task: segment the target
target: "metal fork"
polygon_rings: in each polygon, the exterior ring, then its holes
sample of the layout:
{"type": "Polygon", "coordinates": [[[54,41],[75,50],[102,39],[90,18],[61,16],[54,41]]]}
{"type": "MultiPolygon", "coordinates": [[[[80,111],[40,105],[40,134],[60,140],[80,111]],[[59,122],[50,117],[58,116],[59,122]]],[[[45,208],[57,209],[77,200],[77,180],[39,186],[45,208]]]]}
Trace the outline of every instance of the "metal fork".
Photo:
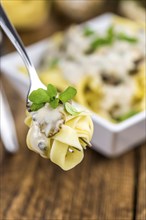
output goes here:
{"type": "MultiPolygon", "coordinates": [[[[31,104],[29,100],[28,99],[29,94],[34,90],[41,88],[46,89],[46,87],[40,80],[38,76],[34,66],[24,47],[24,45],[19,36],[16,30],[13,25],[12,25],[5,12],[2,6],[0,4],[0,23],[2,28],[14,46],[21,56],[24,62],[29,74],[30,80],[30,84],[26,100],[26,107],[28,110],[29,112],[30,108],[30,104],[31,104]]],[[[70,152],[73,152],[73,150],[69,149],[70,152]]]]}
{"type": "Polygon", "coordinates": [[[0,4],[0,23],[2,28],[14,46],[19,53],[23,60],[28,71],[30,79],[30,84],[27,97],[26,100],[26,106],[29,110],[30,102],[28,99],[29,94],[34,90],[41,88],[45,89],[46,87],[40,80],[38,76],[34,66],[32,62],[25,49],[24,45],[19,36],[16,30],[13,25],[12,25],[5,12],[2,6],[0,4]]]}
{"type": "Polygon", "coordinates": [[[15,126],[13,118],[8,101],[3,88],[2,89],[2,84],[1,86],[0,95],[1,117],[0,130],[2,141],[6,150],[11,153],[15,153],[18,149],[18,142],[16,133],[15,126]]]}

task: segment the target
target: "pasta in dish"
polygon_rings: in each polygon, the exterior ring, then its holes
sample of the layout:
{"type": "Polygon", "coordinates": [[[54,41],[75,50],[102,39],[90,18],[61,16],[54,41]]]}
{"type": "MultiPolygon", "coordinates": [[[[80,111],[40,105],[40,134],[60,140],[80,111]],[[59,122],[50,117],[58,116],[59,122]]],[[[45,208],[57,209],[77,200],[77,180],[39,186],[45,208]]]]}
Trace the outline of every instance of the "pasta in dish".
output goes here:
{"type": "Polygon", "coordinates": [[[40,77],[44,83],[50,82],[55,84],[60,91],[70,84],[77,88],[78,93],[75,99],[77,102],[85,106],[89,109],[114,123],[118,123],[144,110],[145,91],[146,85],[144,84],[145,74],[145,30],[143,25],[137,25],[122,18],[115,17],[111,25],[100,32],[97,27],[85,25],[73,26],[63,33],[59,33],[52,37],[51,45],[42,59],[40,66],[40,77]]]}

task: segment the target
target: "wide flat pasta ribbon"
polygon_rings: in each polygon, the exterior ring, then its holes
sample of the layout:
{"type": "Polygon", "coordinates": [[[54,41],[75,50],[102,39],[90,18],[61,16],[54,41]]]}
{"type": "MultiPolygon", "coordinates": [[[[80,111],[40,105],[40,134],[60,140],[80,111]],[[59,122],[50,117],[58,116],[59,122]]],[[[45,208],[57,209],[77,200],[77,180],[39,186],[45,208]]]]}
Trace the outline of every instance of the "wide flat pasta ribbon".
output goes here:
{"type": "Polygon", "coordinates": [[[35,152],[40,154],[41,156],[45,158],[49,158],[50,150],[51,143],[50,145],[51,140],[48,137],[47,139],[43,133],[43,138],[45,138],[47,145],[47,147],[45,151],[40,150],[37,146],[37,140],[39,137],[39,135],[40,131],[38,130],[37,134],[34,130],[34,126],[31,126],[28,132],[26,140],[27,145],[29,149],[35,152]],[[34,147],[35,146],[37,147],[34,147]]]}
{"type": "Polygon", "coordinates": [[[50,155],[50,160],[61,167],[63,170],[67,170],[71,169],[81,162],[84,156],[84,154],[83,150],[79,151],[79,150],[73,148],[73,152],[71,152],[68,150],[69,146],[68,145],[56,140],[54,140],[51,150],[50,155]]]}
{"type": "Polygon", "coordinates": [[[57,140],[63,143],[69,145],[67,146],[71,146],[79,150],[80,151],[82,151],[82,147],[79,141],[76,130],[66,125],[63,125],[60,131],[61,132],[59,132],[55,135],[52,137],[52,139],[57,140]]]}
{"type": "Polygon", "coordinates": [[[73,116],[66,114],[66,121],[59,132],[50,138],[46,138],[47,148],[45,151],[41,151],[37,146],[37,142],[36,140],[39,136],[40,135],[39,130],[35,135],[34,132],[34,126],[31,115],[28,112],[26,117],[25,122],[30,128],[27,135],[27,142],[28,148],[38,153],[43,157],[46,158],[50,158],[50,160],[65,170],[69,170],[71,169],[81,162],[84,156],[84,153],[83,148],[84,150],[86,144],[80,138],[86,139],[84,140],[88,142],[91,140],[93,133],[93,124],[89,114],[85,112],[83,112],[75,116],[73,116]]]}

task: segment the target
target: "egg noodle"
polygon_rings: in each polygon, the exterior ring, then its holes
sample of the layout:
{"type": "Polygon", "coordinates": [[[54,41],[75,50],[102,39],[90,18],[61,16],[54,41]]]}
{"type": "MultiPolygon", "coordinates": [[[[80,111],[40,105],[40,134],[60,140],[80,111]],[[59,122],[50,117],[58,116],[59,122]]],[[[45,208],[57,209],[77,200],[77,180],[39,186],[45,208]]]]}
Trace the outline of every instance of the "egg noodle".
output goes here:
{"type": "Polygon", "coordinates": [[[90,116],[89,113],[85,112],[81,112],[81,113],[75,116],[68,115],[65,111],[64,113],[66,117],[65,123],[62,127],[59,132],[50,138],[46,138],[47,140],[47,149],[45,149],[45,151],[40,150],[35,142],[39,135],[34,130],[32,118],[31,114],[27,112],[27,116],[25,120],[26,125],[30,127],[27,137],[27,144],[29,149],[36,152],[37,153],[39,153],[42,157],[50,159],[51,161],[59,166],[64,170],[68,170],[74,167],[81,162],[84,156],[84,149],[86,148],[86,144],[83,140],[90,142],[91,139],[93,134],[93,124],[90,116]],[[68,150],[70,149],[71,151],[68,150]]]}

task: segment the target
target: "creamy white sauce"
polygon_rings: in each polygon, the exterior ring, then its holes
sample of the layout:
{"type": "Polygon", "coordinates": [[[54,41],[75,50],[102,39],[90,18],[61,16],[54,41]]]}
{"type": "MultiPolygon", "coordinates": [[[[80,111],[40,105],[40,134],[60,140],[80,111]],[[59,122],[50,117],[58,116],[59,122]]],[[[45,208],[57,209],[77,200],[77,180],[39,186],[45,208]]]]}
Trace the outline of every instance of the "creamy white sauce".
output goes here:
{"type": "MultiPolygon", "coordinates": [[[[114,27],[117,32],[122,32],[129,36],[138,38],[138,42],[132,43],[125,41],[116,40],[112,45],[103,46],[93,53],[86,55],[85,53],[94,37],[95,36],[87,37],[83,36],[83,31],[80,26],[76,26],[70,28],[66,33],[64,38],[65,48],[64,53],[58,49],[55,53],[58,53],[59,61],[59,67],[62,71],[64,78],[71,84],[75,85],[86,75],[92,75],[96,77],[100,83],[100,87],[105,95],[104,96],[101,102],[101,108],[106,111],[110,111],[113,105],[118,105],[121,107],[117,110],[116,114],[123,114],[131,108],[131,103],[134,93],[134,89],[135,85],[133,80],[129,73],[130,71],[134,70],[135,66],[135,61],[141,59],[145,59],[145,31],[134,32],[129,28],[118,26],[114,27]],[[117,85],[115,89],[114,85],[110,86],[103,81],[102,81],[101,77],[104,72],[108,76],[113,76],[117,79],[121,80],[122,84],[117,85]],[[72,57],[74,59],[69,60],[68,57],[72,57]],[[123,99],[120,97],[124,97],[123,99]]],[[[100,32],[99,35],[104,35],[104,30],[101,34],[100,32]]]]}
{"type": "MultiPolygon", "coordinates": [[[[144,34],[136,34],[138,35],[132,33],[128,30],[123,30],[127,35],[138,38],[138,43],[130,43],[126,41],[117,41],[112,44],[112,46],[104,46],[98,49],[98,51],[87,56],[84,52],[90,46],[91,39],[83,36],[83,33],[81,29],[77,27],[69,29],[66,35],[66,50],[64,56],[60,57],[59,67],[61,68],[65,79],[72,84],[76,84],[85,74],[97,75],[104,71],[108,74],[111,74],[111,72],[115,72],[117,77],[123,78],[127,77],[127,73],[134,68],[134,61],[142,57],[145,57],[145,53],[144,48],[145,44],[144,39],[144,34]],[[66,58],[69,56],[73,57],[76,60],[70,61],[66,58]]],[[[118,30],[121,32],[122,30],[118,30]]]]}
{"type": "Polygon", "coordinates": [[[49,143],[47,138],[40,130],[39,126],[35,123],[33,121],[33,124],[30,129],[29,138],[30,143],[33,149],[38,152],[41,153],[46,151],[48,146],[49,146],[49,143]]]}
{"type": "Polygon", "coordinates": [[[32,125],[30,133],[30,138],[31,144],[35,150],[36,149],[39,150],[44,151],[48,145],[48,137],[50,137],[56,134],[61,128],[62,124],[64,124],[65,120],[64,115],[62,112],[64,107],[60,106],[55,109],[51,108],[48,103],[43,107],[37,111],[31,113],[33,121],[32,120],[32,125]]]}
{"type": "Polygon", "coordinates": [[[100,104],[100,108],[106,110],[104,111],[110,112],[113,108],[113,116],[117,117],[123,114],[125,114],[131,110],[131,104],[134,92],[135,92],[135,83],[132,79],[130,82],[126,82],[125,84],[118,86],[115,87],[111,86],[105,86],[105,88],[103,88],[104,92],[104,98],[101,102],[100,104]],[[115,107],[115,111],[114,109],[115,107]]]}

